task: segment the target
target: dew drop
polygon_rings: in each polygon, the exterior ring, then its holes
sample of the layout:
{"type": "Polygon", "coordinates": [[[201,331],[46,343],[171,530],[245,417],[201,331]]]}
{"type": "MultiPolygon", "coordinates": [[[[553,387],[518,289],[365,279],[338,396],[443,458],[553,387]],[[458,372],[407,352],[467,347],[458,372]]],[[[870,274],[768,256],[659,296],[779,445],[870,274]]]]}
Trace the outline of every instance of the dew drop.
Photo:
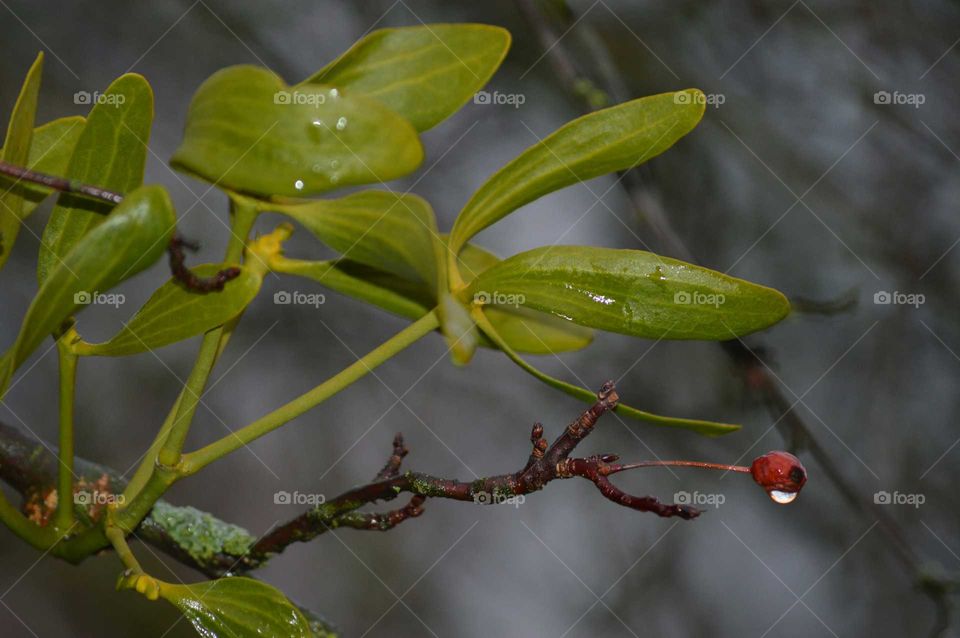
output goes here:
{"type": "Polygon", "coordinates": [[[795,500],[799,492],[790,492],[778,490],[772,490],[768,492],[771,499],[778,504],[788,504],[795,500]]]}
{"type": "Polygon", "coordinates": [[[304,189],[304,184],[303,180],[296,180],[294,184],[296,190],[300,191],[304,189]]]}
{"type": "Polygon", "coordinates": [[[312,171],[315,173],[321,173],[323,169],[321,165],[319,164],[314,164],[312,167],[312,171]]]}
{"type": "Polygon", "coordinates": [[[339,93],[338,89],[334,88],[331,88],[329,92],[329,96],[332,98],[337,98],[339,97],[339,93]]]}
{"type": "Polygon", "coordinates": [[[343,116],[341,116],[337,121],[336,126],[337,130],[341,131],[345,129],[347,125],[347,118],[343,116]]]}
{"type": "Polygon", "coordinates": [[[340,161],[336,159],[334,159],[330,161],[330,168],[336,170],[340,165],[340,161]]]}

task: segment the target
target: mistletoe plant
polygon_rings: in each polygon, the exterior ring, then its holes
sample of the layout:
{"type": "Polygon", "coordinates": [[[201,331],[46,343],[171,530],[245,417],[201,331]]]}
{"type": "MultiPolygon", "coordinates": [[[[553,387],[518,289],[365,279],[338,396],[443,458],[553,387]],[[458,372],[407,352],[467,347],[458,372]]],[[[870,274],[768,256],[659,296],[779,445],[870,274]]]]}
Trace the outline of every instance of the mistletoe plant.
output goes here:
{"type": "Polygon", "coordinates": [[[683,461],[619,464],[614,454],[575,458],[570,454],[607,410],[651,424],[721,436],[738,428],[731,424],[656,415],[621,403],[611,382],[596,392],[548,376],[521,356],[565,352],[589,347],[594,329],[653,339],[728,340],[774,325],[790,312],[786,297],[772,289],[649,252],[586,246],[546,246],[501,259],[471,242],[474,236],[524,205],[570,184],[635,167],[665,151],[694,128],[704,114],[704,95],[695,88],[633,100],[570,121],[501,168],[469,198],[448,234],[440,231],[430,204],[416,194],[392,192],[384,183],[414,172],[425,158],[419,135],[453,114],[485,84],[506,56],[511,36],[501,28],[475,24],[440,24],[374,31],[315,74],[292,86],[264,67],[237,66],[218,71],[201,85],[191,101],[182,143],[171,159],[172,166],[223,190],[231,201],[229,242],[223,262],[187,267],[175,209],[163,186],[142,184],[153,111],[152,88],[139,74],[125,74],[97,95],[89,113],[35,125],[43,55],[31,66],[10,118],[0,164],[0,267],[8,259],[22,223],[48,195],[59,193],[43,233],[38,259],[38,289],[17,336],[0,360],[0,397],[17,369],[52,335],[59,359],[59,447],[51,453],[13,429],[0,425],[0,476],[24,496],[18,509],[0,491],[0,520],[19,537],[41,550],[74,563],[109,547],[125,566],[117,587],[172,602],[204,636],[319,636],[331,630],[268,585],[240,574],[254,569],[289,545],[337,527],[385,530],[419,514],[429,497],[486,502],[534,492],[556,478],[584,477],[617,504],[666,516],[695,517],[696,508],[623,493],[608,477],[625,470],[663,463],[750,473],[778,502],[792,501],[807,477],[798,459],[780,452],[762,456],[750,468],[683,461]],[[437,331],[446,339],[454,364],[467,365],[478,346],[500,351],[527,373],[562,392],[594,404],[548,445],[541,424],[533,428],[531,456],[520,471],[465,482],[399,469],[407,448],[398,435],[386,466],[368,483],[312,508],[260,538],[190,507],[175,507],[160,499],[169,487],[324,402],[409,346],[437,331]],[[202,394],[213,369],[268,272],[307,279],[411,320],[407,327],[331,378],[221,439],[191,452],[183,449],[202,394]],[[119,357],[155,349],[202,334],[195,364],[142,462],[129,480],[110,469],[74,456],[74,393],[81,358],[119,357]],[[76,319],[87,302],[159,261],[167,251],[172,275],[114,337],[102,343],[88,343],[76,319]],[[127,543],[131,534],[156,545],[214,580],[190,585],[166,583],[144,572],[127,543]],[[288,257],[282,247],[294,228],[289,222],[258,238],[249,235],[260,212],[284,213],[341,256],[325,261],[288,257]],[[361,512],[363,505],[393,499],[410,493],[409,504],[389,512],[361,512]],[[371,184],[378,187],[337,198],[310,199],[341,187],[371,184]]]}

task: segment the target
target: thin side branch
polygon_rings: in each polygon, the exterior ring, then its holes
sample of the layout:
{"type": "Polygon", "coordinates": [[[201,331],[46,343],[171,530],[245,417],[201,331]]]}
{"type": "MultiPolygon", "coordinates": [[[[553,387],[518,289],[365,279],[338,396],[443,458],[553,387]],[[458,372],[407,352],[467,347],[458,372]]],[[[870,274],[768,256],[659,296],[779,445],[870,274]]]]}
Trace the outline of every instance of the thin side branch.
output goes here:
{"type": "Polygon", "coordinates": [[[409,471],[400,474],[400,464],[407,451],[399,434],[394,441],[394,450],[385,468],[378,473],[373,482],[352,489],[302,514],[273,530],[258,541],[250,551],[251,565],[283,550],[294,542],[306,542],[332,529],[343,526],[364,529],[386,530],[421,513],[424,501],[429,498],[442,498],[486,504],[496,504],[543,489],[550,481],[576,477],[591,481],[604,497],[619,505],[665,517],[695,518],[701,511],[686,505],[665,504],[653,497],[627,494],[608,479],[611,474],[636,467],[610,465],[619,459],[616,455],[598,455],[576,459],[570,456],[579,443],[590,434],[600,416],[616,407],[618,397],[613,382],[606,382],[598,393],[596,403],[575,419],[549,447],[542,435],[544,426],[535,423],[531,436],[533,450],[525,466],[516,472],[487,477],[468,482],[409,471]],[[355,511],[365,505],[394,499],[403,492],[415,495],[405,508],[381,514],[368,514],[355,511]]]}
{"type": "MultiPolygon", "coordinates": [[[[40,185],[59,192],[74,194],[116,205],[123,201],[124,195],[100,187],[61,177],[35,171],[0,160],[0,174],[14,178],[17,184],[21,181],[40,185]]],[[[240,268],[232,267],[221,270],[213,276],[208,278],[199,277],[185,266],[184,248],[196,249],[195,245],[185,240],[175,233],[168,244],[168,250],[170,257],[170,266],[173,276],[191,290],[203,293],[222,290],[227,282],[239,276],[240,268]]]]}

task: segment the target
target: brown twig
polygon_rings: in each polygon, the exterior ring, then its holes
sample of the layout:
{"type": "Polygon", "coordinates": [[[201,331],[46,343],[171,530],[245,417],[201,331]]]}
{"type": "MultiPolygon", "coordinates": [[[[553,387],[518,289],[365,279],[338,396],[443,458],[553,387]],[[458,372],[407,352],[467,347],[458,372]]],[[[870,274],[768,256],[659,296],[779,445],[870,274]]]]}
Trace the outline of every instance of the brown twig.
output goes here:
{"type": "Polygon", "coordinates": [[[486,504],[496,504],[540,490],[553,480],[577,477],[591,481],[605,497],[619,505],[665,517],[695,518],[701,511],[686,505],[665,504],[651,496],[634,496],[623,491],[610,481],[609,476],[633,467],[609,465],[619,458],[615,455],[598,455],[582,458],[571,458],[570,454],[593,429],[599,417],[616,406],[618,398],[613,382],[607,382],[599,390],[596,403],[574,420],[550,446],[546,446],[541,423],[534,424],[531,436],[534,448],[524,468],[516,472],[477,479],[468,482],[409,471],[400,474],[400,462],[407,452],[400,434],[395,438],[393,454],[385,467],[371,483],[354,488],[302,514],[273,530],[257,542],[249,552],[254,563],[282,551],[293,542],[304,542],[337,527],[346,526],[358,529],[390,529],[401,522],[422,512],[422,504],[428,498],[442,498],[486,504]],[[413,499],[405,508],[381,514],[367,514],[355,512],[364,505],[393,499],[403,493],[414,494],[413,499]]]}
{"type": "MultiPolygon", "coordinates": [[[[17,182],[27,182],[37,184],[61,192],[79,195],[116,205],[123,201],[124,195],[106,189],[61,177],[35,171],[8,163],[0,160],[0,174],[15,178],[17,182]]],[[[205,278],[199,277],[185,266],[184,248],[196,250],[197,246],[174,233],[168,245],[169,261],[172,275],[189,289],[197,292],[204,293],[222,290],[225,284],[240,275],[241,270],[235,266],[221,270],[211,277],[205,278]]]]}
{"type": "Polygon", "coordinates": [[[198,276],[185,265],[185,254],[184,249],[197,250],[197,245],[184,239],[175,233],[171,238],[168,247],[170,269],[174,278],[190,290],[202,293],[221,291],[227,282],[239,276],[242,271],[237,267],[229,267],[218,271],[215,275],[205,278],[198,276]]]}

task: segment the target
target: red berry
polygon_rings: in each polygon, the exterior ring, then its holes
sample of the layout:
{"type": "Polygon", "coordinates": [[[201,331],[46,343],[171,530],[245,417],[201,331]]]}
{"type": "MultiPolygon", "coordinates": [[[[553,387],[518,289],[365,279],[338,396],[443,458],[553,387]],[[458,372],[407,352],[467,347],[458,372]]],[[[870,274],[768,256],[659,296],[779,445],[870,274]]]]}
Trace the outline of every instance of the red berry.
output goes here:
{"type": "Polygon", "coordinates": [[[774,451],[759,457],[754,460],[751,466],[751,473],[756,483],[765,489],[770,497],[777,503],[785,504],[793,501],[807,480],[806,471],[799,459],[795,456],[789,453],[781,451],[774,451]]]}

